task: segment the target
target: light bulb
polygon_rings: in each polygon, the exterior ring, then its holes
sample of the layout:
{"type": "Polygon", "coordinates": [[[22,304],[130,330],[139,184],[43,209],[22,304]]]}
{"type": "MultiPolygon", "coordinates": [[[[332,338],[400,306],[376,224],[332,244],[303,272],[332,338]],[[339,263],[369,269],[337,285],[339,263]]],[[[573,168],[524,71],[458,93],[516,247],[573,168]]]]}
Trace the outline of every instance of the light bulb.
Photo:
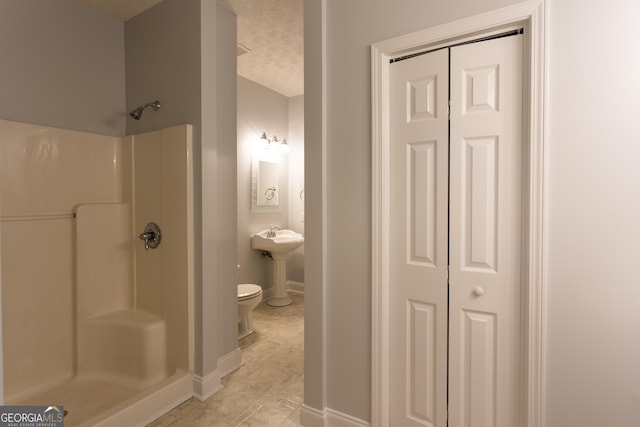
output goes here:
{"type": "Polygon", "coordinates": [[[286,138],[283,138],[280,145],[280,151],[283,153],[287,153],[290,151],[289,146],[287,142],[286,138]]]}

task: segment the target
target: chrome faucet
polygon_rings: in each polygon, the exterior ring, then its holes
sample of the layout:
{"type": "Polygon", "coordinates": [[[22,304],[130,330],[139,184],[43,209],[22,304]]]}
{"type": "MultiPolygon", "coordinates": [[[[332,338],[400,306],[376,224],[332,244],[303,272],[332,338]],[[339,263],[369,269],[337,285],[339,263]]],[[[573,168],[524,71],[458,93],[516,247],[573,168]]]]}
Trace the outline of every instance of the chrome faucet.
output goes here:
{"type": "Polygon", "coordinates": [[[280,230],[280,227],[276,226],[272,226],[268,232],[267,233],[266,237],[268,238],[272,238],[276,237],[276,234],[277,230],[280,230]]]}

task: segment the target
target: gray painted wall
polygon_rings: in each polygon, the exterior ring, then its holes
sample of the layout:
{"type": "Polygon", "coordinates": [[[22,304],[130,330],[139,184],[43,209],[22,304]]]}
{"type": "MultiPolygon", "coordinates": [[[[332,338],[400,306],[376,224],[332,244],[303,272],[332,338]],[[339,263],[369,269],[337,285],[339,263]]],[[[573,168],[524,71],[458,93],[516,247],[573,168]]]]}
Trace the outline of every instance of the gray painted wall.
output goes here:
{"type": "MultiPolygon", "coordinates": [[[[640,354],[640,292],[634,260],[639,259],[640,170],[634,165],[640,154],[637,136],[640,132],[640,122],[633,117],[638,93],[637,77],[640,73],[638,20],[640,5],[632,0],[585,4],[577,0],[549,0],[549,81],[547,245],[547,338],[545,345],[548,370],[545,379],[546,426],[610,425],[635,426],[640,422],[640,370],[636,369],[640,354]]],[[[322,410],[325,406],[364,420],[370,420],[370,350],[371,154],[370,44],[518,2],[510,0],[477,1],[367,0],[326,0],[326,58],[323,62],[322,5],[305,3],[305,88],[307,171],[307,223],[306,255],[307,291],[305,358],[305,404],[322,410]],[[322,360],[323,311],[320,300],[325,293],[326,326],[325,365],[322,360]],[[323,111],[323,87],[326,91],[326,104],[323,111]],[[323,398],[323,373],[327,379],[323,398]],[[327,237],[322,248],[323,229],[327,237]],[[322,111],[327,125],[322,126],[322,111]]]]}
{"type": "Polygon", "coordinates": [[[326,228],[325,201],[325,137],[324,133],[325,99],[325,29],[325,8],[326,0],[304,2],[304,57],[305,69],[304,88],[305,96],[304,103],[305,125],[304,135],[305,143],[305,259],[304,263],[305,279],[304,394],[304,404],[322,411],[325,406],[325,335],[325,259],[323,243],[326,228]]]}
{"type": "Polygon", "coordinates": [[[550,0],[549,75],[548,174],[547,335],[546,415],[547,427],[605,425],[631,427],[640,426],[640,281],[636,267],[640,258],[640,171],[638,167],[640,122],[637,118],[637,101],[640,94],[640,30],[637,24],[640,13],[640,2],[629,0],[584,3],[578,0],[550,0]]]}
{"type": "Polygon", "coordinates": [[[123,23],[89,8],[76,0],[41,1],[35,0],[0,0],[0,50],[2,61],[0,69],[0,118],[4,119],[117,136],[125,134],[125,79],[123,23]]]}
{"type": "MultiPolygon", "coordinates": [[[[200,300],[196,291],[196,325],[201,321],[201,327],[196,326],[196,346],[200,339],[202,343],[202,373],[207,374],[217,367],[217,359],[238,349],[237,332],[237,256],[237,204],[236,181],[237,177],[236,80],[236,16],[218,2],[201,0],[202,10],[201,18],[202,36],[201,52],[202,100],[202,168],[201,172],[202,220],[202,295],[200,300]]],[[[196,352],[196,367],[199,356],[196,352]]]]}
{"type": "Polygon", "coordinates": [[[161,109],[156,113],[150,108],[145,110],[140,120],[135,120],[127,114],[127,134],[135,134],[186,123],[194,124],[194,148],[200,148],[201,98],[201,52],[200,0],[177,1],[173,0],[166,0],[145,12],[130,19],[124,24],[126,77],[126,103],[127,111],[131,111],[138,106],[158,99],[161,103],[161,109]]]}

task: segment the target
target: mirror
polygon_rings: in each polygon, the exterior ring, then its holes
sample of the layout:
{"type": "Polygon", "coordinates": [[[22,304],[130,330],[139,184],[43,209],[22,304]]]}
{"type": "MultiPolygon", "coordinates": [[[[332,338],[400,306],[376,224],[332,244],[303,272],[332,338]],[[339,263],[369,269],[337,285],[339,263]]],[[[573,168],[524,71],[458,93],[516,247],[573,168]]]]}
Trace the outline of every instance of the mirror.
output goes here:
{"type": "Polygon", "coordinates": [[[254,159],[252,171],[252,212],[275,212],[279,211],[279,203],[281,188],[281,182],[280,163],[263,159],[254,159]]]}
{"type": "Polygon", "coordinates": [[[279,165],[276,163],[260,160],[258,163],[257,190],[257,206],[278,206],[279,186],[279,165]]]}

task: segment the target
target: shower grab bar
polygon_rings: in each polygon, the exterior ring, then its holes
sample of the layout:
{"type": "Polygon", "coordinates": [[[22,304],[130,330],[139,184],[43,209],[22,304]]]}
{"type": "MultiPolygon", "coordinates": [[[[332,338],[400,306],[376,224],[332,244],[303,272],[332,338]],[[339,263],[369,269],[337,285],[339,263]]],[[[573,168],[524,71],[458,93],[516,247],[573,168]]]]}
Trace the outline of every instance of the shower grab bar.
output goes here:
{"type": "Polygon", "coordinates": [[[61,213],[57,214],[53,213],[54,214],[41,214],[4,216],[0,217],[0,222],[10,222],[31,221],[54,220],[74,219],[76,217],[75,213],[61,213]]]}

